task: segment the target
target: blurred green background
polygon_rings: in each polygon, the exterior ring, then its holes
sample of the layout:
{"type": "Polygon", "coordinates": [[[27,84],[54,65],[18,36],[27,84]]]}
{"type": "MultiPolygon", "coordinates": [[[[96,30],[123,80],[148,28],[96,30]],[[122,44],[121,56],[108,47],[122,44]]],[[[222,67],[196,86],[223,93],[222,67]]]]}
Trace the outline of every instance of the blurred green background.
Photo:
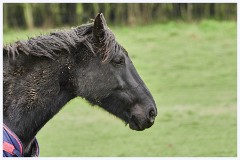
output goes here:
{"type": "Polygon", "coordinates": [[[190,156],[221,156],[228,157],[237,156],[237,61],[237,41],[236,4],[179,4],[175,3],[159,4],[116,4],[103,3],[99,4],[43,4],[4,3],[3,7],[4,11],[4,44],[13,43],[18,40],[26,39],[41,34],[46,34],[57,28],[67,28],[85,23],[99,12],[103,12],[110,27],[117,39],[127,50],[140,75],[152,93],[158,107],[158,115],[155,123],[151,128],[141,132],[131,130],[118,119],[98,107],[92,107],[84,99],[78,98],[71,101],[51,120],[47,123],[37,136],[40,146],[40,156],[88,156],[121,156],[136,157],[140,156],[163,157],[169,156],[173,157],[190,156]]]}

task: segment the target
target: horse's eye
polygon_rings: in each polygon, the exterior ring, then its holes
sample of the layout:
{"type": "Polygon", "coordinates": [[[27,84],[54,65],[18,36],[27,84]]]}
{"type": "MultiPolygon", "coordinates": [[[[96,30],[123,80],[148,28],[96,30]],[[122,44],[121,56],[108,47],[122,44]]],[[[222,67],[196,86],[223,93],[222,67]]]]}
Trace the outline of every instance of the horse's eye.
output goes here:
{"type": "Polygon", "coordinates": [[[120,58],[114,58],[112,59],[112,63],[115,65],[124,65],[125,61],[123,57],[118,57],[120,58]]]}

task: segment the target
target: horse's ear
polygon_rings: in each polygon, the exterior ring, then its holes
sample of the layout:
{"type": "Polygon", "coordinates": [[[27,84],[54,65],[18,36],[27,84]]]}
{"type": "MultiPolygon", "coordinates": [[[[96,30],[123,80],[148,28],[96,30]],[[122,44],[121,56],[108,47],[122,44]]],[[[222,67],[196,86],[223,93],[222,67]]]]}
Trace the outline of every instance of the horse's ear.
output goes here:
{"type": "Polygon", "coordinates": [[[93,34],[93,35],[96,41],[97,40],[99,43],[104,37],[104,31],[107,27],[106,21],[102,13],[99,13],[96,17],[94,21],[93,34]]]}

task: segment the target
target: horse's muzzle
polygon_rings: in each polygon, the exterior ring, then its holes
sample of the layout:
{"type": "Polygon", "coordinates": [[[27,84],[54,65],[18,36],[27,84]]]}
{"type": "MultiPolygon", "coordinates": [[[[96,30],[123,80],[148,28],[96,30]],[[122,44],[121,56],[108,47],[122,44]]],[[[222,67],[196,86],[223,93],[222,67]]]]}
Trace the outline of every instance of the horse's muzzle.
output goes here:
{"type": "Polygon", "coordinates": [[[138,110],[139,106],[136,107],[137,110],[133,111],[129,119],[129,127],[134,130],[141,131],[147,128],[150,128],[154,123],[156,115],[157,117],[157,112],[155,108],[150,108],[147,112],[143,112],[143,110],[138,110]]]}

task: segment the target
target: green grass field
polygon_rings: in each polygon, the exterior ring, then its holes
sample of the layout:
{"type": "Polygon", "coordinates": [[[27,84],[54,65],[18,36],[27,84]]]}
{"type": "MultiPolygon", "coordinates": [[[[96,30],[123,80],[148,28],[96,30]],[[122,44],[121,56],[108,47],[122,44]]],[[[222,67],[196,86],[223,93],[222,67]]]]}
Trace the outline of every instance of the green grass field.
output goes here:
{"type": "MultiPolygon", "coordinates": [[[[51,120],[44,127],[37,136],[40,146],[40,156],[52,156],[56,157],[61,156],[115,156],[142,157],[147,156],[156,157],[207,156],[224,156],[228,157],[237,156],[237,40],[237,27],[236,22],[224,22],[208,21],[206,20],[196,24],[191,24],[170,22],[165,24],[156,24],[147,26],[135,27],[111,27],[117,39],[127,50],[140,75],[152,93],[157,105],[159,113],[153,127],[142,132],[133,131],[121,121],[98,107],[93,107],[79,97],[71,101],[51,120]]],[[[4,44],[47,32],[43,30],[36,29],[31,31],[20,31],[22,30],[4,32],[4,44]]]]}

